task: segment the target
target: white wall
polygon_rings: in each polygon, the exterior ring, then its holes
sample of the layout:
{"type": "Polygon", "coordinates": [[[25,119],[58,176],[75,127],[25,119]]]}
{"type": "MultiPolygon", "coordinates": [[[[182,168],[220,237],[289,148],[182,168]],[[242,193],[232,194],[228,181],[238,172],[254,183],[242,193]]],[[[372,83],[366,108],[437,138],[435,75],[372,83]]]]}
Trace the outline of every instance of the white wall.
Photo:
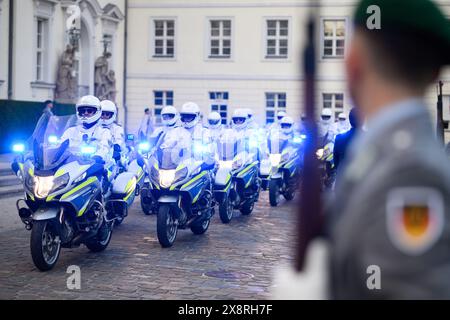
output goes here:
{"type": "MultiPolygon", "coordinates": [[[[54,90],[60,58],[67,42],[66,27],[66,10],[59,1],[53,2],[29,0],[25,1],[15,1],[15,27],[14,50],[13,79],[13,100],[40,101],[54,98],[54,90]],[[35,20],[36,4],[53,3],[53,11],[49,21],[48,66],[48,75],[43,84],[31,84],[36,81],[35,72],[35,42],[36,24],[35,20]]],[[[93,93],[93,74],[95,59],[103,53],[103,46],[101,42],[105,26],[102,19],[102,9],[109,3],[117,5],[123,14],[125,10],[124,0],[87,0],[94,7],[81,5],[83,19],[92,32],[89,36],[89,41],[91,45],[91,54],[88,60],[91,71],[89,75],[91,88],[93,93]]],[[[122,19],[115,31],[113,55],[110,67],[115,71],[117,94],[116,101],[122,103],[123,73],[124,23],[122,19]]],[[[7,49],[2,41],[7,41],[7,19],[4,19],[5,12],[2,12],[0,18],[0,42],[0,59],[2,67],[0,71],[0,80],[6,80],[7,76],[7,49]]],[[[0,98],[6,98],[5,93],[6,82],[0,89],[0,98]]],[[[2,9],[7,12],[8,0],[3,0],[2,9]]]]}
{"type": "Polygon", "coordinates": [[[0,0],[0,99],[7,99],[7,91],[8,65],[8,34],[9,12],[9,1],[4,0],[0,0]]]}

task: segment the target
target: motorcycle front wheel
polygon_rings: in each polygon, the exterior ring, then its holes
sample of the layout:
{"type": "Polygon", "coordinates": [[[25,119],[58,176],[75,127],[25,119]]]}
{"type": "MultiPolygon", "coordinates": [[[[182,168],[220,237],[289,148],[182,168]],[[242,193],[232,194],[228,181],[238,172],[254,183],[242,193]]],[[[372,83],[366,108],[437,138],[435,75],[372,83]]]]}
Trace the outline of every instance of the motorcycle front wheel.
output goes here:
{"type": "Polygon", "coordinates": [[[271,206],[274,207],[278,206],[278,205],[280,201],[280,189],[279,184],[277,180],[270,180],[269,185],[269,201],[271,206]]]}
{"type": "Polygon", "coordinates": [[[148,182],[144,184],[144,188],[142,188],[140,195],[140,201],[141,207],[145,215],[151,215],[153,212],[152,207],[151,198],[147,197],[147,195],[149,191],[149,186],[148,182]]]}
{"type": "Polygon", "coordinates": [[[293,199],[295,195],[295,189],[296,191],[295,185],[292,184],[292,183],[288,183],[285,192],[283,194],[284,198],[288,201],[294,200],[293,199]]]}
{"type": "Polygon", "coordinates": [[[225,224],[230,222],[233,216],[233,207],[234,209],[233,203],[230,199],[229,197],[225,197],[225,198],[222,203],[219,204],[219,215],[222,222],[222,223],[226,223],[225,224]]]}
{"type": "Polygon", "coordinates": [[[176,238],[178,230],[178,226],[174,217],[173,211],[173,207],[169,205],[160,205],[159,210],[157,216],[157,234],[159,242],[163,248],[171,247],[173,244],[176,238]]]}
{"type": "Polygon", "coordinates": [[[46,220],[41,221],[34,221],[31,233],[30,244],[31,253],[33,261],[35,265],[39,270],[43,271],[47,271],[53,268],[57,261],[59,257],[61,246],[59,236],[52,230],[50,221],[46,220]]]}
{"type": "Polygon", "coordinates": [[[104,221],[102,225],[97,232],[97,235],[91,239],[87,240],[85,244],[90,251],[95,252],[100,252],[106,249],[111,239],[112,231],[112,225],[111,225],[105,221],[104,221]]]}

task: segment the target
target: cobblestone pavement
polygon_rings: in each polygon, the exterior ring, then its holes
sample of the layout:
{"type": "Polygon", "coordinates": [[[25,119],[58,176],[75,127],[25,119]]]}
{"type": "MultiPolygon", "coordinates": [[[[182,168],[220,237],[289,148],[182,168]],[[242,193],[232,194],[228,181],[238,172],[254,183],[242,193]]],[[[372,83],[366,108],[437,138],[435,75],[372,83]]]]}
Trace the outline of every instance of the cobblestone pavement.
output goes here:
{"type": "MultiPolygon", "coordinates": [[[[232,221],[227,225],[221,223],[217,211],[207,233],[199,236],[195,235],[188,229],[179,231],[174,247],[165,249],[161,248],[156,237],[156,216],[145,216],[141,211],[138,198],[134,203],[129,215],[121,226],[114,229],[113,236],[108,248],[103,253],[92,253],[83,245],[78,248],[62,250],[59,260],[54,269],[48,272],[40,272],[34,265],[30,255],[29,242],[30,232],[14,224],[8,230],[0,229],[0,299],[264,299],[271,298],[270,293],[274,269],[281,264],[289,263],[292,259],[293,254],[295,211],[295,201],[288,203],[283,201],[278,208],[271,208],[268,203],[268,196],[266,192],[261,194],[260,200],[251,216],[243,216],[237,211],[232,221]],[[71,264],[81,267],[81,290],[68,290],[66,283],[69,275],[66,271],[71,264]]],[[[2,199],[0,203],[0,213],[5,209],[4,202],[9,199],[2,199]]]]}

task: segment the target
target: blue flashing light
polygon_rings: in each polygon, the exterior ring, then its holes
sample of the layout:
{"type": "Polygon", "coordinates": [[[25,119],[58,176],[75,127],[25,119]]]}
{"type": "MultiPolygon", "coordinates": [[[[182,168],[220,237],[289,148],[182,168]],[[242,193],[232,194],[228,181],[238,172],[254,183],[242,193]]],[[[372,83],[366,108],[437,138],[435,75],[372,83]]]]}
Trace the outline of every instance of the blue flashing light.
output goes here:
{"type": "Polygon", "coordinates": [[[21,143],[17,144],[14,144],[12,150],[13,148],[13,152],[18,153],[23,153],[25,150],[25,145],[21,143]]]}

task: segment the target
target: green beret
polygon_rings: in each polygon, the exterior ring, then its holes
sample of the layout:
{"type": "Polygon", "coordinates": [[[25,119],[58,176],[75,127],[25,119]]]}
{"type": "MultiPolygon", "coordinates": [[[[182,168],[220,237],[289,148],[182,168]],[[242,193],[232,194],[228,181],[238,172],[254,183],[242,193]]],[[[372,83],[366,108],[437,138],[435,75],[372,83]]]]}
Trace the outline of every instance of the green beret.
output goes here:
{"type": "Polygon", "coordinates": [[[443,48],[450,48],[450,22],[445,16],[438,6],[430,0],[362,0],[358,5],[354,15],[354,23],[359,26],[366,27],[368,19],[376,12],[368,8],[373,5],[379,6],[381,32],[384,28],[388,32],[389,29],[396,28],[418,32],[435,37],[441,41],[443,48]]]}

